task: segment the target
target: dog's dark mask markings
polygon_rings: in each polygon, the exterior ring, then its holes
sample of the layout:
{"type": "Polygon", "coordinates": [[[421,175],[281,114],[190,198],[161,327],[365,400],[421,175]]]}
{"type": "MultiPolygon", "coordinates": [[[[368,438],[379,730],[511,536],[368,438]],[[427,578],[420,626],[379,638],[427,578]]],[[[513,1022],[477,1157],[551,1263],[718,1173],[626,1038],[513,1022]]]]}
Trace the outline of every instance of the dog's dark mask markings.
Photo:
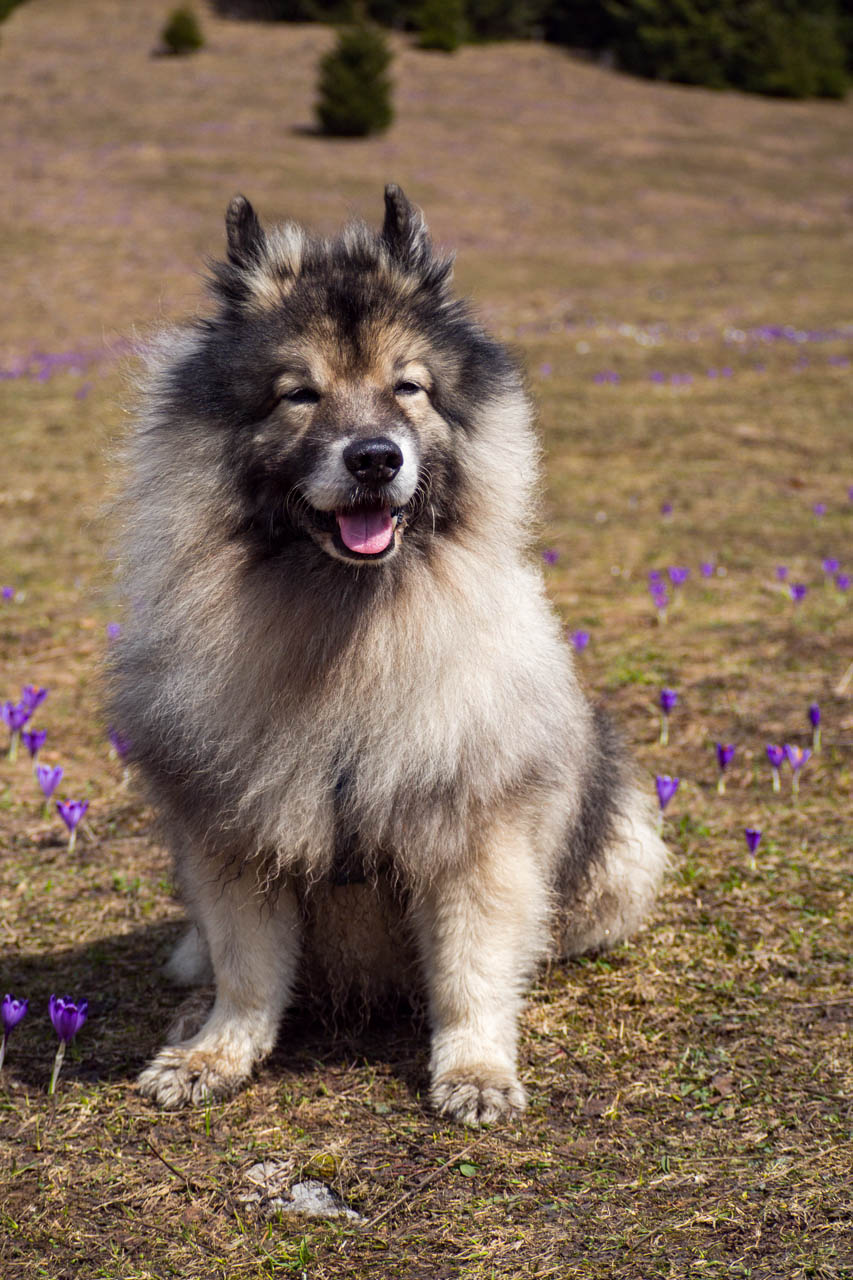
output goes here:
{"type": "Polygon", "coordinates": [[[199,323],[203,340],[170,374],[175,405],[192,404],[199,419],[228,434],[227,455],[240,514],[233,531],[261,560],[287,552],[306,568],[323,556],[351,566],[391,561],[398,555],[429,555],[430,540],[456,531],[466,506],[455,436],[472,432],[477,411],[516,383],[517,374],[505,352],[476,326],[464,305],[448,293],[453,259],[435,254],[421,214],[395,186],[387,188],[385,221],[379,236],[359,224],[329,243],[292,226],[267,234],[247,199],[235,197],[226,216],[227,259],[211,266],[211,285],[219,313],[199,323]]]}

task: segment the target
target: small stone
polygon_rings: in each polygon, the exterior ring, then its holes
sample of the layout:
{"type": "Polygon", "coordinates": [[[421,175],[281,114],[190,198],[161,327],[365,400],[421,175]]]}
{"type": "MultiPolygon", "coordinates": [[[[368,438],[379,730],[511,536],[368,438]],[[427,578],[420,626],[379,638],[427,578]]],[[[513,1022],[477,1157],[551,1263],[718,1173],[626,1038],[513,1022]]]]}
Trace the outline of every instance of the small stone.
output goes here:
{"type": "Polygon", "coordinates": [[[344,1217],[354,1221],[362,1221],[362,1216],[348,1206],[339,1195],[324,1183],[313,1179],[308,1179],[288,1186],[288,1177],[291,1166],[281,1161],[264,1161],[249,1167],[243,1178],[251,1188],[236,1197],[242,1204],[256,1206],[264,1217],[274,1217],[277,1213],[294,1214],[324,1218],[344,1217]]]}
{"type": "Polygon", "coordinates": [[[355,1220],[361,1220],[361,1215],[347,1205],[340,1196],[325,1184],[315,1180],[308,1180],[294,1184],[290,1189],[291,1201],[284,1205],[284,1212],[301,1213],[309,1216],[328,1217],[344,1217],[355,1220]]]}

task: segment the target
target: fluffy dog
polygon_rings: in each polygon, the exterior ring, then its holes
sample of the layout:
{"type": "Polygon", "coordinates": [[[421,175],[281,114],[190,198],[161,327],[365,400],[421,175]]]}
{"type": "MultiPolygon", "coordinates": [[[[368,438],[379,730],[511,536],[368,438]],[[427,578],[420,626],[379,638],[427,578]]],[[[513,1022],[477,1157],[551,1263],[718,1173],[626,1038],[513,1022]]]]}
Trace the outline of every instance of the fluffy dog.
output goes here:
{"type": "Polygon", "coordinates": [[[216,1000],[199,1030],[182,1024],[140,1077],[141,1091],[167,1108],[226,1094],[240,1086],[272,1046],[297,983],[337,1005],[372,1002],[401,987],[424,996],[431,1028],[431,1100],[438,1110],[468,1124],[514,1115],[525,1106],[516,1066],[518,1018],[525,988],[540,958],[611,946],[634,931],[652,902],[667,856],[613,732],[582,693],[532,551],[539,457],[528,400],[516,364],[450,292],[451,260],[434,253],[421,213],[390,185],[381,233],[356,223],[328,241],[291,224],[265,232],[245,198],[235,198],[227,212],[227,260],[212,267],[213,315],[163,337],[152,350],[137,427],[129,445],[122,572],[129,617],[113,660],[111,711],[162,821],[191,924],[171,960],[171,976],[186,983],[215,979],[216,1000]]]}

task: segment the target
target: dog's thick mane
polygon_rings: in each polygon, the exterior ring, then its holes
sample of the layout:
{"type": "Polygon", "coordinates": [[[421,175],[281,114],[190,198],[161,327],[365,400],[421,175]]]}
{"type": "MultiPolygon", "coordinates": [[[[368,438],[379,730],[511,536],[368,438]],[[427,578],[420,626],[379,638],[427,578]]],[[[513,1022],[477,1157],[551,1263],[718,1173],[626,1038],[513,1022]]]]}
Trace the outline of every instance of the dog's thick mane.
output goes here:
{"type": "MultiPolygon", "coordinates": [[[[327,874],[334,844],[336,781],[346,774],[349,818],[376,854],[393,849],[396,869],[413,877],[474,855],[467,834],[512,797],[578,790],[555,785],[566,773],[580,777],[578,717],[589,716],[529,551],[535,531],[538,452],[525,391],[514,366],[502,356],[494,380],[467,403],[454,474],[464,496],[465,519],[432,533],[429,509],[421,515],[422,541],[404,541],[399,557],[381,569],[342,565],[302,539],[260,559],[239,533],[243,514],[228,455],[234,423],[218,420],[202,397],[212,332],[225,327],[238,344],[240,316],[260,273],[283,272],[283,262],[333,278],[343,260],[392,297],[399,278],[421,280],[426,291],[446,292],[450,261],[435,258],[421,221],[399,213],[392,193],[380,235],[355,225],[333,242],[312,240],[290,228],[267,234],[238,200],[229,211],[229,261],[216,271],[226,317],[165,334],[149,350],[140,414],[128,446],[123,577],[130,617],[119,652],[112,715],[128,732],[160,807],[190,842],[243,849],[315,877],[327,874]],[[527,712],[517,732],[507,733],[520,700],[527,712]],[[184,371],[191,366],[200,392],[186,394],[184,371]]],[[[450,323],[473,328],[460,308],[450,323]]]]}

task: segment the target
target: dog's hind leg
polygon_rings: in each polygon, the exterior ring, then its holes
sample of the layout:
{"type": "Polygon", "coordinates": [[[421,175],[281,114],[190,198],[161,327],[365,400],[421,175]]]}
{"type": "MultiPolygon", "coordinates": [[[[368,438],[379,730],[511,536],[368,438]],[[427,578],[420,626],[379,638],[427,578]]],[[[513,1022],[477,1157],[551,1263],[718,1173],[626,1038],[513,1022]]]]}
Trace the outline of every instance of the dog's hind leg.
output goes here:
{"type": "Polygon", "coordinates": [[[578,886],[563,896],[556,913],[556,952],[563,958],[591,951],[607,949],[632,936],[650,911],[668,863],[668,853],[657,831],[651,804],[636,787],[630,786],[620,799],[606,843],[578,886]]]}
{"type": "Polygon", "coordinates": [[[209,983],[213,980],[213,972],[208,945],[200,929],[195,923],[191,923],[174,948],[163,970],[167,978],[177,986],[191,986],[209,983]]]}
{"type": "Polygon", "coordinates": [[[292,991],[299,945],[299,916],[294,892],[285,886],[272,897],[263,893],[254,864],[235,872],[226,866],[217,876],[215,868],[200,859],[184,881],[193,885],[192,915],[200,922],[208,943],[217,992],[212,1010],[201,1029],[189,1039],[163,1048],[138,1078],[141,1091],[164,1107],[173,1108],[189,1102],[198,1103],[230,1094],[248,1078],[255,1064],[272,1049],[281,1017],[292,991]]]}
{"type": "Polygon", "coordinates": [[[525,987],[543,949],[549,901],[547,883],[526,833],[511,823],[497,825],[469,867],[455,870],[431,883],[418,900],[414,915],[429,998],[432,1031],[430,1100],[439,1111],[469,1125],[518,1114],[525,1107],[525,1095],[518,1078],[516,1062],[518,1019],[525,987]]]}

